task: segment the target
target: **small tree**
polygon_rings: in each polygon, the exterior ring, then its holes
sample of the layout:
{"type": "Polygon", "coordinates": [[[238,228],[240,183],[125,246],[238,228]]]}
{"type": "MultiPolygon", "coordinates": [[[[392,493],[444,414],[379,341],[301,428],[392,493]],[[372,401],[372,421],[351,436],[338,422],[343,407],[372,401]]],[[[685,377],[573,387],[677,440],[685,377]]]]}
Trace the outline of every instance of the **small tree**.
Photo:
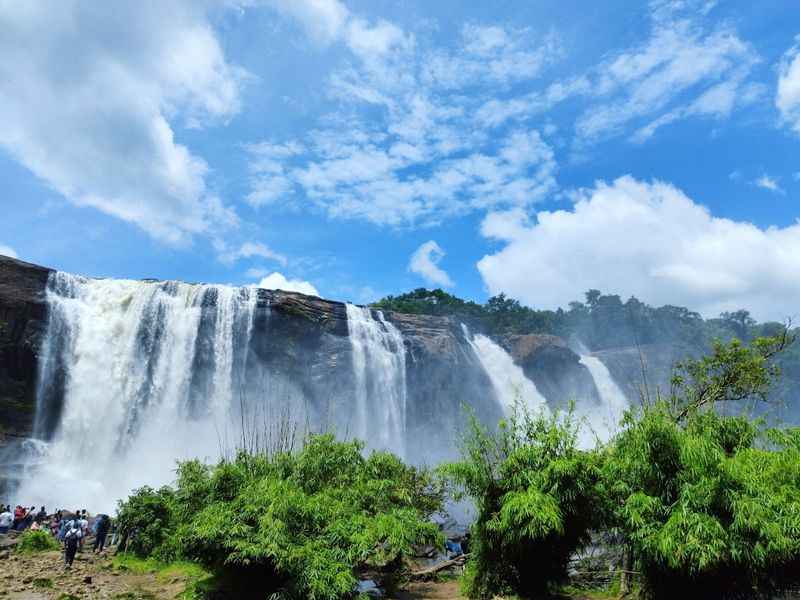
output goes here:
{"type": "Polygon", "coordinates": [[[791,341],[785,335],[756,341],[748,348],[736,340],[726,345],[717,343],[711,356],[685,362],[680,366],[671,397],[627,415],[623,432],[606,452],[603,482],[611,524],[622,529],[642,574],[645,596],[660,599],[683,597],[745,598],[766,596],[800,579],[800,569],[800,432],[764,430],[761,424],[743,416],[723,417],[712,409],[719,403],[754,397],[766,399],[769,385],[777,373],[771,359],[791,341]]]}
{"type": "Polygon", "coordinates": [[[467,564],[465,591],[472,598],[490,598],[498,594],[517,594],[523,597],[532,597],[546,592],[566,578],[568,560],[573,553],[589,541],[589,532],[599,516],[595,509],[595,486],[599,473],[596,455],[576,448],[576,428],[570,416],[533,416],[518,408],[509,422],[502,422],[497,433],[491,433],[473,419],[471,431],[464,443],[461,461],[444,467],[444,471],[460,491],[475,500],[478,512],[476,523],[472,526],[471,557],[467,564]]]}

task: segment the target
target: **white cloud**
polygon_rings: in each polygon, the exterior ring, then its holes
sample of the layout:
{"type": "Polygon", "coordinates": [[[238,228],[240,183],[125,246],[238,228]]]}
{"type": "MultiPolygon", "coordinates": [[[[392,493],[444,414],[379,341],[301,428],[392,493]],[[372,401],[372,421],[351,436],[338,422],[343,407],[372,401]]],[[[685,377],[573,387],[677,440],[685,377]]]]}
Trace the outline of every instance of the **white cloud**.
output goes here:
{"type": "Polygon", "coordinates": [[[765,174],[753,181],[753,184],[756,186],[776,193],[783,194],[785,193],[778,183],[777,179],[766,174],[765,174]]]}
{"type": "Polygon", "coordinates": [[[9,246],[0,244],[0,254],[12,258],[19,258],[15,250],[9,246]]]}
{"type": "Polygon", "coordinates": [[[431,240],[422,244],[412,255],[408,266],[409,270],[423,277],[428,283],[442,286],[443,287],[452,287],[454,284],[449,275],[439,267],[440,260],[445,256],[445,252],[436,241],[431,240]]]}
{"type": "Polygon", "coordinates": [[[569,99],[581,98],[580,112],[575,122],[576,141],[581,145],[634,131],[631,140],[640,143],[650,138],[661,127],[679,120],[694,117],[726,119],[734,110],[755,103],[764,93],[764,86],[749,81],[753,68],[760,60],[755,50],[727,24],[709,30],[703,17],[710,9],[710,3],[685,0],[651,2],[651,30],[644,42],[608,56],[579,75],[552,82],[546,88],[503,98],[490,98],[476,113],[476,119],[486,127],[499,127],[511,121],[525,121],[542,114],[569,99]]]}
{"type": "Polygon", "coordinates": [[[276,252],[261,242],[245,242],[235,249],[230,249],[223,243],[218,243],[217,246],[219,261],[230,266],[238,260],[256,257],[273,260],[282,265],[287,265],[287,258],[283,255],[276,252]]]}
{"type": "MultiPolygon", "coordinates": [[[[778,66],[778,82],[775,103],[780,113],[783,122],[792,128],[796,133],[800,133],[800,43],[789,49],[782,58],[778,66]]],[[[800,35],[795,39],[800,42],[800,35]]]]}
{"type": "Polygon", "coordinates": [[[345,5],[338,0],[267,0],[266,4],[283,14],[296,20],[301,24],[311,38],[321,43],[331,43],[340,37],[349,17],[349,12],[345,5]]]}
{"type": "Polygon", "coordinates": [[[556,164],[552,150],[535,129],[515,125],[497,135],[473,123],[472,109],[482,105],[493,89],[475,87],[480,83],[532,79],[558,50],[552,35],[537,47],[531,33],[494,27],[467,26],[457,51],[450,53],[426,46],[387,21],[371,25],[351,16],[343,40],[353,52],[354,61],[331,75],[331,93],[338,102],[337,112],[300,140],[280,143],[269,141],[247,147],[251,154],[249,202],[254,206],[303,198],[335,218],[360,219],[383,225],[412,226],[435,224],[445,218],[494,207],[530,206],[556,189],[556,164]]]}
{"type": "Polygon", "coordinates": [[[621,133],[630,122],[651,116],[651,122],[633,138],[637,141],[645,140],[657,128],[680,118],[695,116],[727,117],[734,108],[740,88],[759,58],[750,45],[740,39],[734,30],[727,27],[718,28],[708,33],[690,19],[655,19],[650,39],[640,47],[620,53],[598,67],[592,81],[592,90],[595,98],[608,98],[587,107],[576,123],[576,132],[580,138],[591,140],[621,133]]]}
{"type": "Polygon", "coordinates": [[[313,296],[320,296],[318,290],[310,282],[296,279],[288,279],[282,274],[278,272],[273,272],[262,279],[257,285],[258,288],[267,289],[278,289],[286,291],[291,291],[313,296]]]}
{"type": "Polygon", "coordinates": [[[524,213],[492,213],[483,221],[482,234],[501,241],[505,246],[480,260],[477,266],[491,294],[505,292],[532,306],[554,308],[580,298],[586,289],[594,288],[637,297],[649,303],[690,306],[708,316],[739,308],[749,308],[757,318],[781,319],[797,315],[800,298],[800,224],[762,229],[750,223],[715,217],[672,185],[663,182],[643,183],[628,176],[581,191],[572,211],[539,212],[535,223],[526,222],[524,213]]]}
{"type": "Polygon", "coordinates": [[[0,2],[0,146],[76,205],[92,207],[137,225],[158,239],[173,243],[186,243],[192,235],[237,224],[236,214],[206,188],[207,163],[176,141],[171,122],[179,120],[188,127],[201,127],[213,122],[227,120],[239,110],[239,88],[245,72],[229,64],[206,14],[207,3],[183,0],[167,3],[118,3],[97,5],[70,0],[55,3],[33,0],[23,4],[0,2]]]}

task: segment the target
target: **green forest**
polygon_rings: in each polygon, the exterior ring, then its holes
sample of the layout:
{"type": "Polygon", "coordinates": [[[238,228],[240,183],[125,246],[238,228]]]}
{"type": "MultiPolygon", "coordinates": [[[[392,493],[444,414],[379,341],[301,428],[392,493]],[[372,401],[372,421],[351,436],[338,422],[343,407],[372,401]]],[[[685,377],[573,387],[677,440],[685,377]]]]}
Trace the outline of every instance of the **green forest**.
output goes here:
{"type": "Polygon", "coordinates": [[[534,333],[555,335],[567,339],[575,337],[593,351],[626,346],[665,343],[681,344],[689,347],[709,349],[714,340],[728,341],[734,337],[746,342],[760,336],[770,336],[780,331],[785,324],[776,322],[758,323],[746,309],[723,313],[716,318],[705,319],[698,313],[684,307],[668,305],[653,307],[632,296],[624,302],[619,295],[604,294],[598,290],[587,290],[584,301],[571,301],[567,310],[539,310],[525,306],[519,302],[502,294],[489,298],[485,304],[463,300],[440,289],[431,290],[420,288],[406,294],[385,297],[373,304],[375,308],[406,313],[450,316],[462,321],[478,331],[493,335],[534,333]]]}
{"type": "Polygon", "coordinates": [[[175,485],[156,490],[144,487],[120,504],[117,521],[125,549],[132,555],[164,561],[192,560],[210,573],[206,586],[195,590],[199,599],[226,590],[224,597],[329,600],[359,597],[357,581],[365,576],[377,580],[389,590],[402,586],[422,548],[443,545],[443,536],[430,517],[443,510],[447,499],[469,499],[476,509],[461,588],[471,599],[563,597],[572,578],[570,559],[597,540],[618,551],[621,560],[609,566],[614,577],[605,590],[615,595],[657,600],[672,598],[765,598],[800,584],[800,428],[767,426],[762,420],[726,415],[718,408],[746,397],[765,401],[781,375],[779,358],[792,347],[794,335],[784,328],[773,336],[713,343],[709,354],[677,364],[671,394],[627,411],[618,436],[589,450],[577,447],[578,422],[571,412],[549,416],[530,414],[520,407],[494,428],[473,420],[462,440],[461,459],[432,470],[407,465],[389,452],[366,453],[359,441],[338,441],[329,435],[309,436],[299,449],[286,447],[250,449],[212,466],[194,460],[180,464],[175,485]]]}

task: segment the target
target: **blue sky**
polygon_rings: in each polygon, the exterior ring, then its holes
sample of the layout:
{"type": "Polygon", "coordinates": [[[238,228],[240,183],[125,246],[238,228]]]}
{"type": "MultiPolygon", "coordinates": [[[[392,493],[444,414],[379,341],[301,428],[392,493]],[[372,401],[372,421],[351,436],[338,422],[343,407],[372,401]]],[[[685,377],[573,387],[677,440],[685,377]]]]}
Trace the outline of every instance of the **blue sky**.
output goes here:
{"type": "Polygon", "coordinates": [[[482,2],[295,0],[173,1],[169,3],[0,3],[0,179],[3,183],[0,251],[59,269],[96,276],[169,278],[240,284],[258,283],[317,292],[326,297],[363,302],[420,286],[443,287],[460,296],[481,300],[502,290],[537,308],[562,306],[592,286],[657,303],[685,304],[708,315],[745,306],[762,318],[797,316],[800,299],[800,160],[800,6],[792,0],[751,2],[701,0],[482,2]]]}

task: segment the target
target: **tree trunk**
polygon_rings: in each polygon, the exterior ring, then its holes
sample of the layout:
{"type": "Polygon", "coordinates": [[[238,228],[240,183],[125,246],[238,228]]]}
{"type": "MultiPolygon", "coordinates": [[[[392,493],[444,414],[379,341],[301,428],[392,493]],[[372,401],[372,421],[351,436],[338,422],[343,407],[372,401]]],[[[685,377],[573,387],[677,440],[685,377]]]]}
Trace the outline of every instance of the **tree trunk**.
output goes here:
{"type": "Polygon", "coordinates": [[[622,565],[620,579],[620,597],[625,597],[629,595],[631,590],[631,574],[633,563],[631,546],[627,543],[625,543],[623,549],[622,565]]]}

